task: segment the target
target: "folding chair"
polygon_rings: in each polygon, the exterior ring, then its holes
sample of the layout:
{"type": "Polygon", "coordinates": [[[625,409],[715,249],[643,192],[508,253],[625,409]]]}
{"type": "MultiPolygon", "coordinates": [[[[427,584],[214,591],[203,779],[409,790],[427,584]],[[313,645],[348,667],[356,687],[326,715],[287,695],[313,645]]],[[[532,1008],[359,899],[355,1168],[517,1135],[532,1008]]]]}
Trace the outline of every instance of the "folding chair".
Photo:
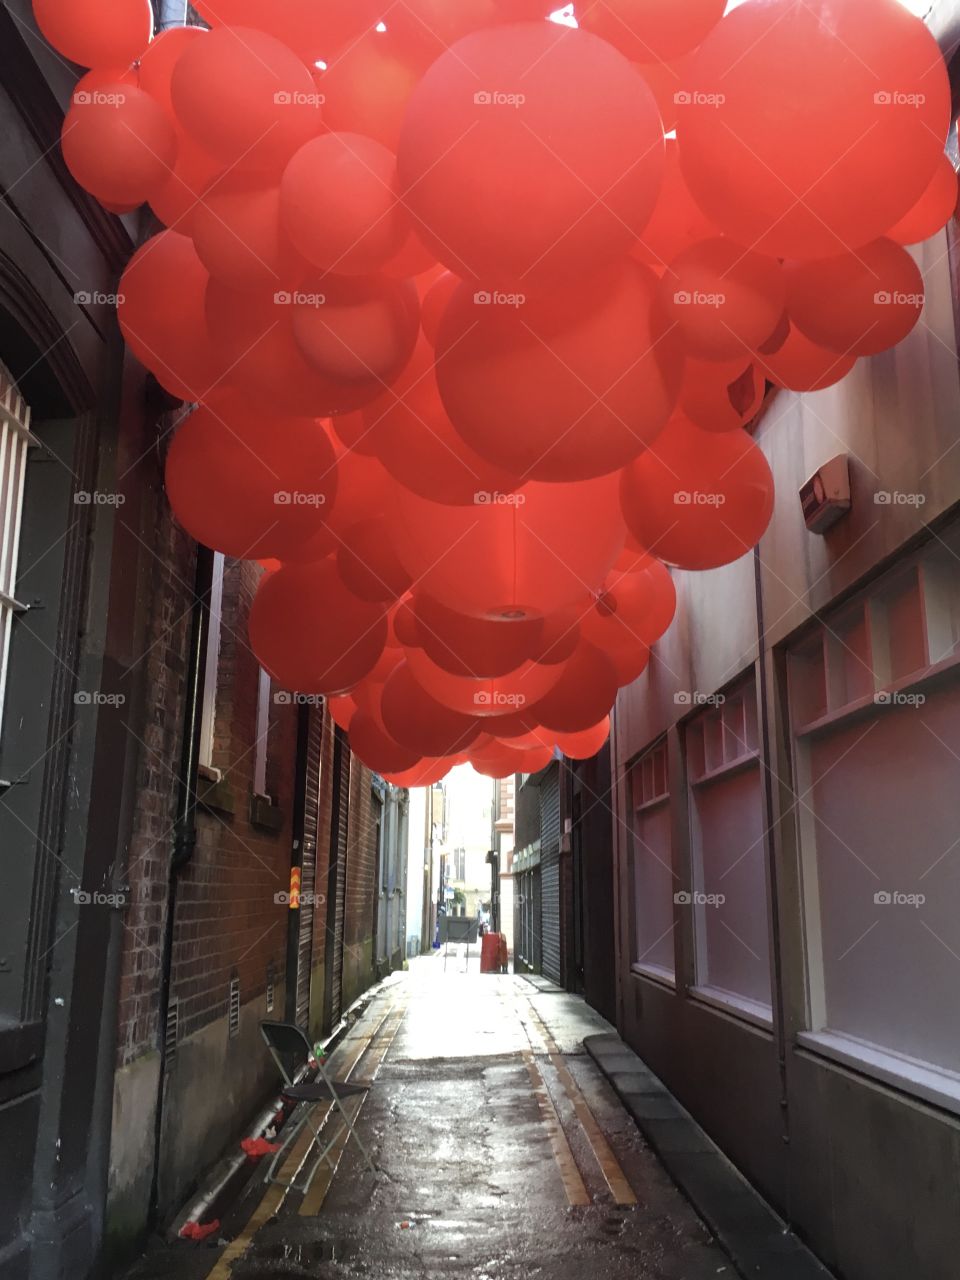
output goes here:
{"type": "MultiPolygon", "coordinates": [[[[324,1160],[334,1169],[329,1154],[340,1138],[343,1131],[339,1126],[324,1147],[321,1129],[314,1125],[311,1112],[313,1103],[328,1101],[338,1110],[349,1137],[354,1138],[368,1166],[375,1175],[379,1172],[357,1132],[354,1124],[343,1105],[343,1099],[367,1094],[369,1085],[332,1082],[322,1062],[317,1062],[318,1078],[311,1083],[296,1083],[297,1077],[302,1074],[313,1056],[313,1048],[303,1031],[297,1025],[271,1021],[261,1021],[260,1028],[265,1043],[279,1070],[284,1082],[281,1095],[285,1100],[306,1104],[302,1118],[292,1126],[290,1134],[285,1137],[268,1170],[268,1181],[274,1182],[277,1166],[306,1123],[315,1136],[319,1154],[303,1187],[297,1189],[307,1192],[320,1165],[324,1160]]],[[[296,1174],[286,1186],[295,1186],[296,1174]]]]}

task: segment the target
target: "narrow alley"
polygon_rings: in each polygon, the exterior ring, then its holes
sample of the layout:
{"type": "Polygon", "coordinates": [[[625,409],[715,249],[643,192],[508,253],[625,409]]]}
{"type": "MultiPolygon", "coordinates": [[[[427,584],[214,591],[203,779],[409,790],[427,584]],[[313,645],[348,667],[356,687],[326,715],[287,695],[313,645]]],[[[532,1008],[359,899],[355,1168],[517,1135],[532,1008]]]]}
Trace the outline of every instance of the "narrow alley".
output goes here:
{"type": "MultiPolygon", "coordinates": [[[[475,947],[468,973],[462,949],[445,963],[441,952],[421,959],[387,981],[331,1056],[328,1069],[335,1078],[372,1084],[368,1096],[345,1103],[380,1172],[374,1178],[354,1141],[334,1148],[335,1171],[321,1162],[304,1194],[302,1189],[317,1160],[310,1132],[288,1145],[275,1177],[295,1185],[289,1190],[266,1181],[267,1158],[213,1241],[196,1247],[182,1241],[151,1253],[132,1273],[140,1280],[309,1276],[320,1278],[375,1276],[382,1280],[467,1276],[482,1280],[579,1280],[587,1275],[619,1280],[702,1280],[738,1272],[662,1167],[583,1044],[588,1037],[612,1037],[610,1026],[579,998],[514,975],[481,975],[475,947]]],[[[320,1123],[330,1104],[320,1103],[314,1117],[320,1123]]]]}

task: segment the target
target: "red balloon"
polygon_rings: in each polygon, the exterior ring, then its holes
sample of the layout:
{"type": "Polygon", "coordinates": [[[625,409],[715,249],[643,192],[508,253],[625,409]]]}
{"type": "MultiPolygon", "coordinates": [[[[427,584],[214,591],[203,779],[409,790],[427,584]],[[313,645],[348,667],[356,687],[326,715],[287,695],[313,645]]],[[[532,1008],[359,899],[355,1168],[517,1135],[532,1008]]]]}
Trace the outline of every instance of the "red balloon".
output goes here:
{"type": "Polygon", "coordinates": [[[634,657],[645,662],[647,649],[667,631],[675,617],[677,601],[675,586],[668,569],[658,560],[651,556],[645,568],[633,573],[619,573],[614,569],[608,576],[596,603],[581,620],[581,630],[586,638],[612,656],[634,657]]]}
{"type": "Polygon", "coordinates": [[[66,58],[84,67],[127,67],[146,50],[153,31],[153,11],[149,0],[33,0],[33,13],[40,31],[51,45],[66,58]]]}
{"type": "Polygon", "coordinates": [[[675,0],[587,0],[577,4],[577,18],[582,26],[609,41],[631,59],[640,62],[657,62],[675,57],[697,47],[723,17],[726,0],[684,0],[683,4],[675,0]]]}
{"type": "Polygon", "coordinates": [[[419,276],[438,267],[437,256],[424,245],[412,229],[408,233],[399,251],[382,267],[382,273],[389,276],[403,279],[419,276]]]}
{"type": "Polygon", "coordinates": [[[388,602],[396,600],[405,593],[411,584],[410,577],[397,558],[386,520],[377,516],[354,525],[347,530],[337,552],[337,565],[340,576],[353,593],[362,599],[377,602],[388,602]]]}
{"type": "Polygon", "coordinates": [[[306,362],[293,334],[294,303],[309,300],[309,296],[301,291],[236,291],[211,278],[207,291],[206,306],[209,328],[217,350],[227,370],[230,382],[246,392],[265,408],[292,414],[320,417],[335,413],[349,412],[374,399],[382,388],[379,382],[349,383],[323,375],[306,362]]]}
{"type": "Polygon", "coordinates": [[[571,606],[553,613],[543,619],[543,629],[539,643],[532,656],[542,665],[554,665],[565,662],[570,658],[579,644],[581,633],[580,620],[584,614],[585,604],[579,603],[575,606],[571,606]]]}
{"type": "Polygon", "coordinates": [[[393,152],[398,148],[403,113],[423,70],[407,59],[390,32],[384,33],[370,30],[358,39],[349,43],[329,60],[327,68],[318,76],[317,83],[324,97],[322,114],[325,125],[332,130],[359,133],[376,140],[393,152]]]}
{"type": "Polygon", "coordinates": [[[690,354],[704,360],[731,360],[764,343],[775,330],[783,315],[786,303],[786,289],[781,268],[777,261],[752,252],[723,237],[716,237],[691,246],[671,262],[660,283],[660,297],[671,322],[678,326],[690,354]]]}
{"type": "Polygon", "coordinates": [[[443,315],[461,283],[460,279],[451,272],[445,270],[431,285],[423,297],[421,308],[421,325],[425,337],[432,346],[436,346],[441,322],[443,315]]]}
{"type": "Polygon", "coordinates": [[[415,641],[435,664],[452,675],[480,678],[504,676],[528,660],[537,656],[543,641],[545,622],[540,618],[500,619],[495,621],[459,614],[427,596],[416,595],[412,604],[415,623],[415,641]]]}
{"type": "Polygon", "coordinates": [[[805,337],[796,327],[791,326],[786,341],[773,353],[754,352],[754,359],[757,370],[769,381],[780,387],[800,392],[807,392],[823,389],[839,382],[850,372],[856,362],[855,355],[841,355],[818,346],[805,337]]]}
{"type": "Polygon", "coordinates": [[[348,40],[353,40],[377,23],[383,15],[384,6],[381,0],[288,0],[277,0],[266,6],[259,0],[197,0],[196,9],[213,26],[223,24],[258,28],[269,33],[297,52],[308,65],[312,65],[348,40]]]}
{"type": "Polygon", "coordinates": [[[473,717],[442,706],[417,681],[405,660],[394,671],[384,686],[381,704],[384,724],[390,736],[405,746],[411,747],[424,756],[442,756],[465,750],[480,733],[480,722],[473,717]]]}
{"type": "Polygon", "coordinates": [[[278,186],[243,177],[239,180],[221,180],[197,203],[190,219],[190,231],[201,259],[212,276],[232,289],[243,290],[268,289],[278,291],[290,287],[308,268],[286,239],[280,227],[278,186]]]}
{"type": "Polygon", "coordinates": [[[383,773],[384,780],[398,787],[410,789],[428,787],[440,782],[449,772],[455,762],[452,758],[444,757],[437,759],[425,759],[411,769],[398,773],[383,773]]]}
{"type": "Polygon", "coordinates": [[[399,252],[410,229],[397,196],[395,156],[379,143],[356,133],[326,133],[303,146],[288,164],[281,182],[281,209],[284,229],[303,257],[327,272],[347,275],[376,273],[399,252]]]}
{"type": "Polygon", "coordinates": [[[392,479],[377,459],[363,454],[354,449],[339,447],[335,441],[340,481],[337,498],[329,518],[330,526],[341,539],[345,538],[348,530],[360,522],[385,513],[390,509],[395,489],[392,479]]]}
{"type": "Polygon", "coordinates": [[[349,731],[350,726],[359,709],[352,696],[348,695],[332,696],[326,700],[326,708],[335,724],[345,731],[349,731]]]}
{"type": "Polygon", "coordinates": [[[368,767],[381,774],[388,772],[402,772],[414,769],[420,762],[420,756],[410,748],[399,746],[372,717],[361,709],[351,720],[349,732],[350,749],[368,767]]]}
{"type": "Polygon", "coordinates": [[[608,713],[615,700],[619,685],[616,670],[605,653],[587,640],[581,640],[575,652],[561,670],[561,678],[546,695],[529,708],[529,712],[542,727],[560,733],[578,733],[591,728],[608,713]]]}
{"type": "Polygon", "coordinates": [[[495,743],[482,751],[470,752],[470,762],[476,772],[495,779],[507,777],[517,773],[535,773],[546,767],[554,757],[553,750],[548,747],[539,747],[527,750],[516,750],[499,743],[495,743]]]}
{"type": "Polygon", "coordinates": [[[694,197],[714,223],[738,242],[773,256],[816,259],[847,251],[880,236],[922,196],[940,159],[950,120],[950,87],[942,56],[929,29],[895,0],[845,0],[841,3],[798,4],[793,0],[743,4],[716,26],[690,60],[689,102],[681,106],[678,138],[684,174],[694,197]]]}
{"type": "Polygon", "coordinates": [[[765,392],[765,380],[755,364],[748,364],[741,358],[728,362],[688,360],[680,400],[680,411],[702,430],[713,431],[733,430],[750,422],[760,410],[765,392]]]}
{"type": "Polygon", "coordinates": [[[419,298],[413,281],[391,280],[385,277],[349,277],[323,276],[305,285],[307,301],[294,303],[293,333],[301,352],[312,367],[327,377],[360,384],[379,383],[382,391],[399,376],[413,354],[419,331],[419,298]]]}
{"type": "Polygon", "coordinates": [[[457,0],[456,5],[447,0],[405,0],[402,4],[391,7],[386,17],[387,33],[424,69],[460,39],[479,29],[496,25],[502,21],[494,0],[457,0]]]}
{"type": "Polygon", "coordinates": [[[420,590],[463,614],[494,619],[542,616],[579,601],[603,578],[622,548],[624,533],[622,518],[616,507],[617,475],[572,485],[529,483],[514,495],[501,495],[504,501],[486,501],[474,506],[443,506],[398,489],[396,535],[399,555],[420,590]]]}
{"type": "Polygon", "coordinates": [[[656,282],[650,270],[628,259],[583,284],[530,300],[462,285],[444,315],[437,343],[437,380],[446,410],[459,435],[480,455],[518,476],[548,481],[573,481],[614,472],[638,455],[665,425],[678,398],[684,359],[678,336],[656,303],[656,282]]]}
{"type": "Polygon", "coordinates": [[[823,260],[785,263],[784,274],[788,291],[788,307],[791,323],[816,345],[842,355],[872,356],[892,347],[905,338],[919,321],[924,302],[924,277],[906,249],[888,239],[879,239],[850,253],[823,260]]]}
{"type": "Polygon", "coordinates": [[[596,725],[578,733],[556,735],[555,744],[566,757],[576,760],[585,760],[597,755],[607,742],[610,734],[610,718],[608,714],[596,725]]]}
{"type": "Polygon", "coordinates": [[[940,160],[928,187],[912,209],[891,228],[886,232],[887,238],[904,245],[921,243],[941,230],[954,214],[957,203],[957,173],[948,157],[944,155],[940,160]]]}
{"type": "Polygon", "coordinates": [[[186,401],[199,402],[221,382],[223,368],[213,349],[205,318],[204,299],[209,278],[190,239],[174,231],[165,231],[146,242],[132,257],[118,285],[118,320],[127,345],[168,391],[186,401]]]}
{"type": "MultiPolygon", "coordinates": [[[[676,129],[679,103],[682,99],[687,82],[687,62],[685,57],[679,56],[670,60],[650,62],[642,59],[636,67],[655,96],[660,114],[664,133],[669,134],[676,129]]],[[[676,150],[675,140],[667,138],[668,149],[676,150]]]]}
{"type": "Polygon", "coordinates": [[[674,419],[654,446],[623,471],[621,494],[624,518],[636,538],[666,563],[686,569],[716,568],[740,558],[758,543],[773,514],[774,480],[765,456],[744,430],[710,434],[679,417],[674,419]]]}
{"type": "Polygon", "coordinates": [[[667,137],[666,144],[664,178],[654,211],[639,240],[630,252],[636,259],[662,269],[682,252],[698,242],[708,239],[716,234],[716,230],[693,199],[682,174],[678,148],[675,140],[667,137]]]}
{"type": "Polygon", "coordinates": [[[320,130],[319,97],[309,70],[287,46],[261,30],[244,26],[230,27],[218,26],[202,39],[190,42],[177,61],[171,79],[171,96],[182,129],[216,157],[248,170],[278,173],[290,157],[320,130]]]}
{"type": "Polygon", "coordinates": [[[336,694],[351,689],[373,669],[383,652],[388,628],[384,608],[358,600],[343,584],[331,559],[304,566],[286,566],[262,579],[251,609],[248,626],[251,645],[260,663],[284,688],[305,693],[336,694]]]}
{"type": "Polygon", "coordinates": [[[313,419],[273,419],[255,410],[236,392],[219,392],[194,412],[177,431],[166,460],[166,492],[177,519],[197,541],[235,558],[283,557],[321,528],[338,487],[334,450],[323,427],[313,419]]]}
{"type": "Polygon", "coordinates": [[[159,103],[170,117],[175,116],[171,92],[172,75],[180,56],[187,48],[207,34],[204,28],[196,26],[178,26],[161,31],[140,56],[138,68],[139,86],[159,103]]]}
{"type": "Polygon", "coordinates": [[[223,164],[201,148],[190,136],[179,129],[177,136],[177,152],[175,164],[161,185],[150,194],[149,204],[161,223],[186,235],[191,232],[193,215],[206,193],[213,188],[223,169],[223,164]]]}
{"type": "Polygon", "coordinates": [[[405,370],[364,412],[364,420],[370,430],[378,456],[394,478],[404,487],[422,497],[451,504],[474,504],[478,494],[490,495],[510,492],[517,484],[517,478],[505,469],[491,464],[465,445],[447,416],[437,385],[432,352],[425,341],[421,341],[405,370]]]}
{"type": "Polygon", "coordinates": [[[162,108],[146,93],[122,82],[74,95],[74,101],[64,121],[61,138],[64,161],[76,181],[97,198],[106,202],[137,206],[161,186],[171,171],[176,158],[177,142],[173,126],[162,108]]]}
{"type": "Polygon", "coordinates": [[[561,679],[562,667],[543,667],[529,661],[502,676],[488,678],[454,675],[442,669],[420,650],[411,650],[407,656],[407,662],[415,678],[440,704],[467,715],[495,721],[498,716],[515,714],[536,703],[561,679]]]}
{"type": "Polygon", "coordinates": [[[654,99],[639,73],[609,45],[587,33],[549,22],[493,27],[469,35],[436,60],[414,92],[407,109],[397,158],[402,188],[419,234],[451,271],[489,286],[532,288],[535,282],[555,284],[559,276],[587,273],[621,256],[641,231],[655,204],[663,167],[662,132],[654,99]]]}
{"type": "Polygon", "coordinates": [[[393,635],[400,644],[408,648],[420,646],[420,639],[417,618],[413,608],[412,597],[408,595],[396,605],[391,615],[393,635]]]}
{"type": "Polygon", "coordinates": [[[350,451],[372,457],[376,456],[376,443],[374,433],[365,420],[362,413],[358,412],[337,416],[331,419],[332,429],[339,442],[350,451]]]}

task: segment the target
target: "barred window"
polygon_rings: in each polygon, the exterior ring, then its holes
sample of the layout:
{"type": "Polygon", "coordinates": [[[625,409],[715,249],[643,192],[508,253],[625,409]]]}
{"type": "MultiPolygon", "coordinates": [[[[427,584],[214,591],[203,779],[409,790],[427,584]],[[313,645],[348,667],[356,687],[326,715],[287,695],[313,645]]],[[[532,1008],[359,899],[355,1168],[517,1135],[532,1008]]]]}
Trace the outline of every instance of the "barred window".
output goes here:
{"type": "Polygon", "coordinates": [[[24,609],[16,597],[17,567],[28,449],[36,442],[30,431],[30,411],[4,367],[0,364],[0,723],[2,719],[11,634],[15,615],[24,609]]]}

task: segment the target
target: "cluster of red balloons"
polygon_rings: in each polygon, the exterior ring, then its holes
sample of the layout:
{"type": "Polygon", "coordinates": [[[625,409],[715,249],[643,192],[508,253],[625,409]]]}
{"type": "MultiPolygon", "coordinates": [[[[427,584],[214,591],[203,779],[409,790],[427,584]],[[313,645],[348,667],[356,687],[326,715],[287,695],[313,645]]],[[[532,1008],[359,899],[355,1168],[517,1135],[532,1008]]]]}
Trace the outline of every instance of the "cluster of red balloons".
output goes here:
{"type": "Polygon", "coordinates": [[[758,543],[772,515],[773,479],[748,430],[769,384],[802,392],[826,387],[908,334],[923,309],[923,280],[907,248],[941,229],[956,205],[957,178],[943,151],[951,114],[948,75],[932,35],[896,0],[748,0],[725,16],[726,0],[577,0],[575,25],[549,20],[550,0],[220,0],[195,5],[207,24],[153,33],[149,0],[34,0],[35,18],[52,46],[90,71],[78,82],[63,130],[63,156],[78,182],[114,212],[148,204],[164,228],[135,253],[119,286],[119,323],[131,349],[170,393],[199,406],[175,435],[166,466],[169,498],[180,523],[207,546],[267,565],[250,617],[250,640],[265,669],[290,689],[323,694],[363,761],[400,784],[427,783],[463,759],[492,776],[539,769],[559,751],[588,757],[604,743],[616,690],[636,679],[675,612],[670,566],[692,571],[731,563],[758,543]]]}

